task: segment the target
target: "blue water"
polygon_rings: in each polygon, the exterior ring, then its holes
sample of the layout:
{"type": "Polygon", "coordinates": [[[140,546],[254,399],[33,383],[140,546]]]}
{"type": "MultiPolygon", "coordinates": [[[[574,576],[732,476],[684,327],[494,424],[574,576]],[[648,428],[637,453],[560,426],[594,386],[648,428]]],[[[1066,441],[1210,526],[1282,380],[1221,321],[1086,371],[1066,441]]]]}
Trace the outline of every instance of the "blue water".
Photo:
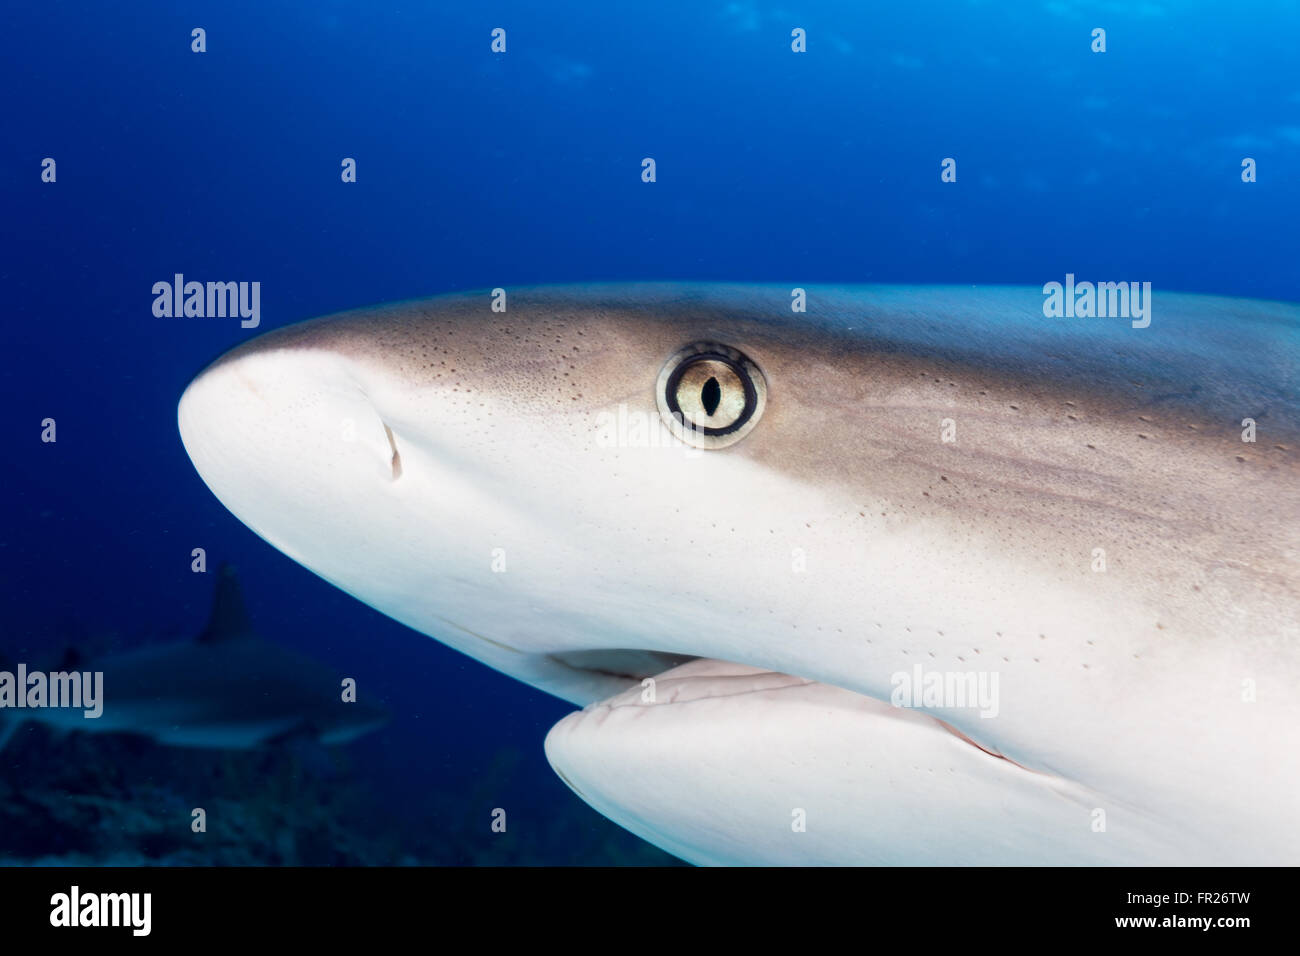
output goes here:
{"type": "MultiPolygon", "coordinates": [[[[240,566],[253,621],[266,635],[344,669],[394,710],[394,724],[351,747],[352,773],[400,832],[419,833],[420,862],[494,861],[489,811],[510,808],[517,862],[610,862],[640,846],[578,804],[546,766],[540,741],[568,708],[402,627],[337,591],[262,542],[221,507],[190,467],[175,430],[175,403],[188,380],[215,355],[252,335],[232,319],[155,318],[151,285],[181,272],[193,278],[261,281],[262,331],[322,313],[459,289],[601,279],[723,279],[756,281],[1042,283],[1065,276],[1152,282],[1154,288],[1300,301],[1296,230],[1300,215],[1300,6],[1293,2],[1088,4],[1061,1],[1038,4],[493,3],[489,4],[50,3],[9,7],[0,36],[4,96],[0,169],[3,214],[5,521],[0,530],[0,649],[32,659],[87,638],[122,646],[195,634],[205,618],[213,581],[189,571],[192,547],[240,566]],[[507,53],[489,51],[491,28],[507,29],[507,53]],[[342,158],[358,160],[358,182],[340,182],[342,158]],[[207,53],[191,53],[191,28],[207,30],[207,53]],[[43,418],[57,420],[57,444],[40,443],[43,418]],[[957,183],[939,181],[944,157],[957,159],[957,183]],[[807,30],[807,53],[790,51],[792,28],[807,30]],[[57,183],[40,181],[43,158],[57,160],[57,183]],[[657,182],[641,182],[642,158],[657,160],[657,182]],[[1091,52],[1093,27],[1107,30],[1107,52],[1091,52]],[[1258,182],[1241,182],[1243,158],[1257,161],[1258,182]]],[[[14,780],[29,770],[0,755],[14,780]]]]}

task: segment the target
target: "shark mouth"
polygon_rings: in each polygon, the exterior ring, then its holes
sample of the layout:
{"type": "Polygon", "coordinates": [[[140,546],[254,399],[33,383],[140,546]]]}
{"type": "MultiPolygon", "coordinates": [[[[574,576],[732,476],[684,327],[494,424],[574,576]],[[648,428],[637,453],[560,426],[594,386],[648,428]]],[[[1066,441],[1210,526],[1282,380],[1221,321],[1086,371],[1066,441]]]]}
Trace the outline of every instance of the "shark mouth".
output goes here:
{"type": "Polygon", "coordinates": [[[555,724],[546,739],[547,758],[566,785],[601,814],[666,850],[694,863],[827,864],[918,864],[1108,863],[1117,847],[1149,846],[1148,832],[1122,835],[1128,842],[1094,839],[1087,822],[1102,799],[1088,788],[1053,773],[1027,767],[933,714],[793,675],[707,658],[689,658],[651,676],[641,666],[667,655],[611,650],[554,656],[563,665],[629,681],[613,696],[590,704],[555,724]]]}
{"type": "Polygon", "coordinates": [[[626,682],[630,689],[594,706],[617,706],[629,692],[640,694],[647,702],[660,703],[657,693],[651,701],[642,691],[663,679],[672,688],[664,703],[686,702],[713,695],[723,696],[789,687],[828,687],[837,695],[850,695],[878,714],[895,717],[906,713],[908,719],[933,725],[934,730],[948,734],[957,740],[993,759],[1000,760],[1029,773],[1046,773],[1025,766],[1002,753],[992,744],[979,741],[946,721],[917,708],[903,708],[871,696],[840,687],[832,687],[809,679],[731,662],[653,651],[626,649],[602,649],[546,655],[549,660],[585,674],[626,682]],[[739,686],[732,681],[736,678],[743,678],[739,686]],[[711,680],[699,680],[705,674],[711,680]]]}

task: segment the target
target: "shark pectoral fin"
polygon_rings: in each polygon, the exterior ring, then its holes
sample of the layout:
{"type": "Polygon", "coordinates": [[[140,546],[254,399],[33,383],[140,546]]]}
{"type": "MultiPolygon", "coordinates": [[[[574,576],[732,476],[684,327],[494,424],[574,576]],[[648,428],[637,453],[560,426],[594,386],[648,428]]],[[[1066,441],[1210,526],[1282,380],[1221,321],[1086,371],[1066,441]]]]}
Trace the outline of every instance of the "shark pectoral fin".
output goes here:
{"type": "MultiPolygon", "coordinates": [[[[934,864],[957,865],[1137,862],[1156,850],[1143,820],[1117,812],[1102,833],[1094,827],[1097,799],[1077,784],[1024,768],[984,750],[933,717],[838,688],[743,666],[699,659],[659,675],[652,687],[637,687],[564,718],[545,740],[548,759],[565,782],[597,811],[668,852],[698,864],[934,864]]],[[[1178,854],[1160,840],[1164,860],[1178,854]]]]}

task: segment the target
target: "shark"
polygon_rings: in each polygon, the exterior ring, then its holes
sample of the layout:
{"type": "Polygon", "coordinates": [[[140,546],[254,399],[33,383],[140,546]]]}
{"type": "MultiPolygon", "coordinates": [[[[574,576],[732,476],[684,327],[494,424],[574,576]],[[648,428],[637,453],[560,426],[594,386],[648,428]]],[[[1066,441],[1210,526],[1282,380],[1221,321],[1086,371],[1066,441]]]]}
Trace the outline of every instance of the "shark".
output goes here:
{"type": "Polygon", "coordinates": [[[378,611],[578,708],[545,736],[548,761],[578,797],[621,826],[693,864],[991,865],[1296,864],[1300,851],[1300,491],[1296,402],[1300,386],[1300,308],[1293,304],[1155,291],[1142,326],[1110,317],[1049,315],[1041,288],[1009,286],[788,286],[730,283],[595,283],[463,293],[367,308],[263,332],[220,357],[189,384],[178,403],[179,435],[202,481],[233,514],[275,548],[378,611]]]}
{"type": "Polygon", "coordinates": [[[167,746],[244,750],[292,739],[313,738],[326,745],[347,743],[386,724],[387,709],[361,696],[345,701],[340,677],[310,657],[262,639],[251,626],[236,569],[225,563],[218,570],[212,607],[206,626],[194,640],[152,645],[91,661],[66,660],[58,669],[101,674],[100,714],[89,718],[83,708],[51,707],[0,710],[0,748],[26,723],[40,723],[61,735],[73,731],[132,734],[167,746]]]}

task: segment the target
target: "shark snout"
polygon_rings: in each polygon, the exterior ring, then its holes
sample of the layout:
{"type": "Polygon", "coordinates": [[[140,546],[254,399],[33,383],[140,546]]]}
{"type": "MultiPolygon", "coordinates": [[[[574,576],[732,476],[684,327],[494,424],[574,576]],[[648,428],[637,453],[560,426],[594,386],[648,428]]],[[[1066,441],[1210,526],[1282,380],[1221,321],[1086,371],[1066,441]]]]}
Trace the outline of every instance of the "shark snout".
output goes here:
{"type": "Polygon", "coordinates": [[[270,544],[340,588],[407,625],[476,650],[476,656],[512,660],[525,658],[504,639],[493,645],[448,623],[477,620],[476,609],[499,606],[504,578],[493,571],[494,553],[519,525],[513,512],[491,524],[497,499],[474,470],[468,447],[490,431],[476,425],[475,411],[486,414],[476,394],[472,407],[463,399],[464,379],[440,388],[370,356],[348,352],[347,319],[308,324],[294,337],[271,332],[223,357],[194,379],[179,399],[178,424],[184,446],[203,481],[226,508],[270,544]]]}
{"type": "Polygon", "coordinates": [[[178,406],[178,426],[185,447],[204,482],[228,508],[274,544],[277,529],[288,524],[280,518],[295,515],[306,519],[323,509],[350,507],[353,501],[401,475],[401,463],[392,430],[377,411],[364,382],[346,358],[326,350],[249,350],[223,359],[199,375],[184,392],[178,406]]]}

